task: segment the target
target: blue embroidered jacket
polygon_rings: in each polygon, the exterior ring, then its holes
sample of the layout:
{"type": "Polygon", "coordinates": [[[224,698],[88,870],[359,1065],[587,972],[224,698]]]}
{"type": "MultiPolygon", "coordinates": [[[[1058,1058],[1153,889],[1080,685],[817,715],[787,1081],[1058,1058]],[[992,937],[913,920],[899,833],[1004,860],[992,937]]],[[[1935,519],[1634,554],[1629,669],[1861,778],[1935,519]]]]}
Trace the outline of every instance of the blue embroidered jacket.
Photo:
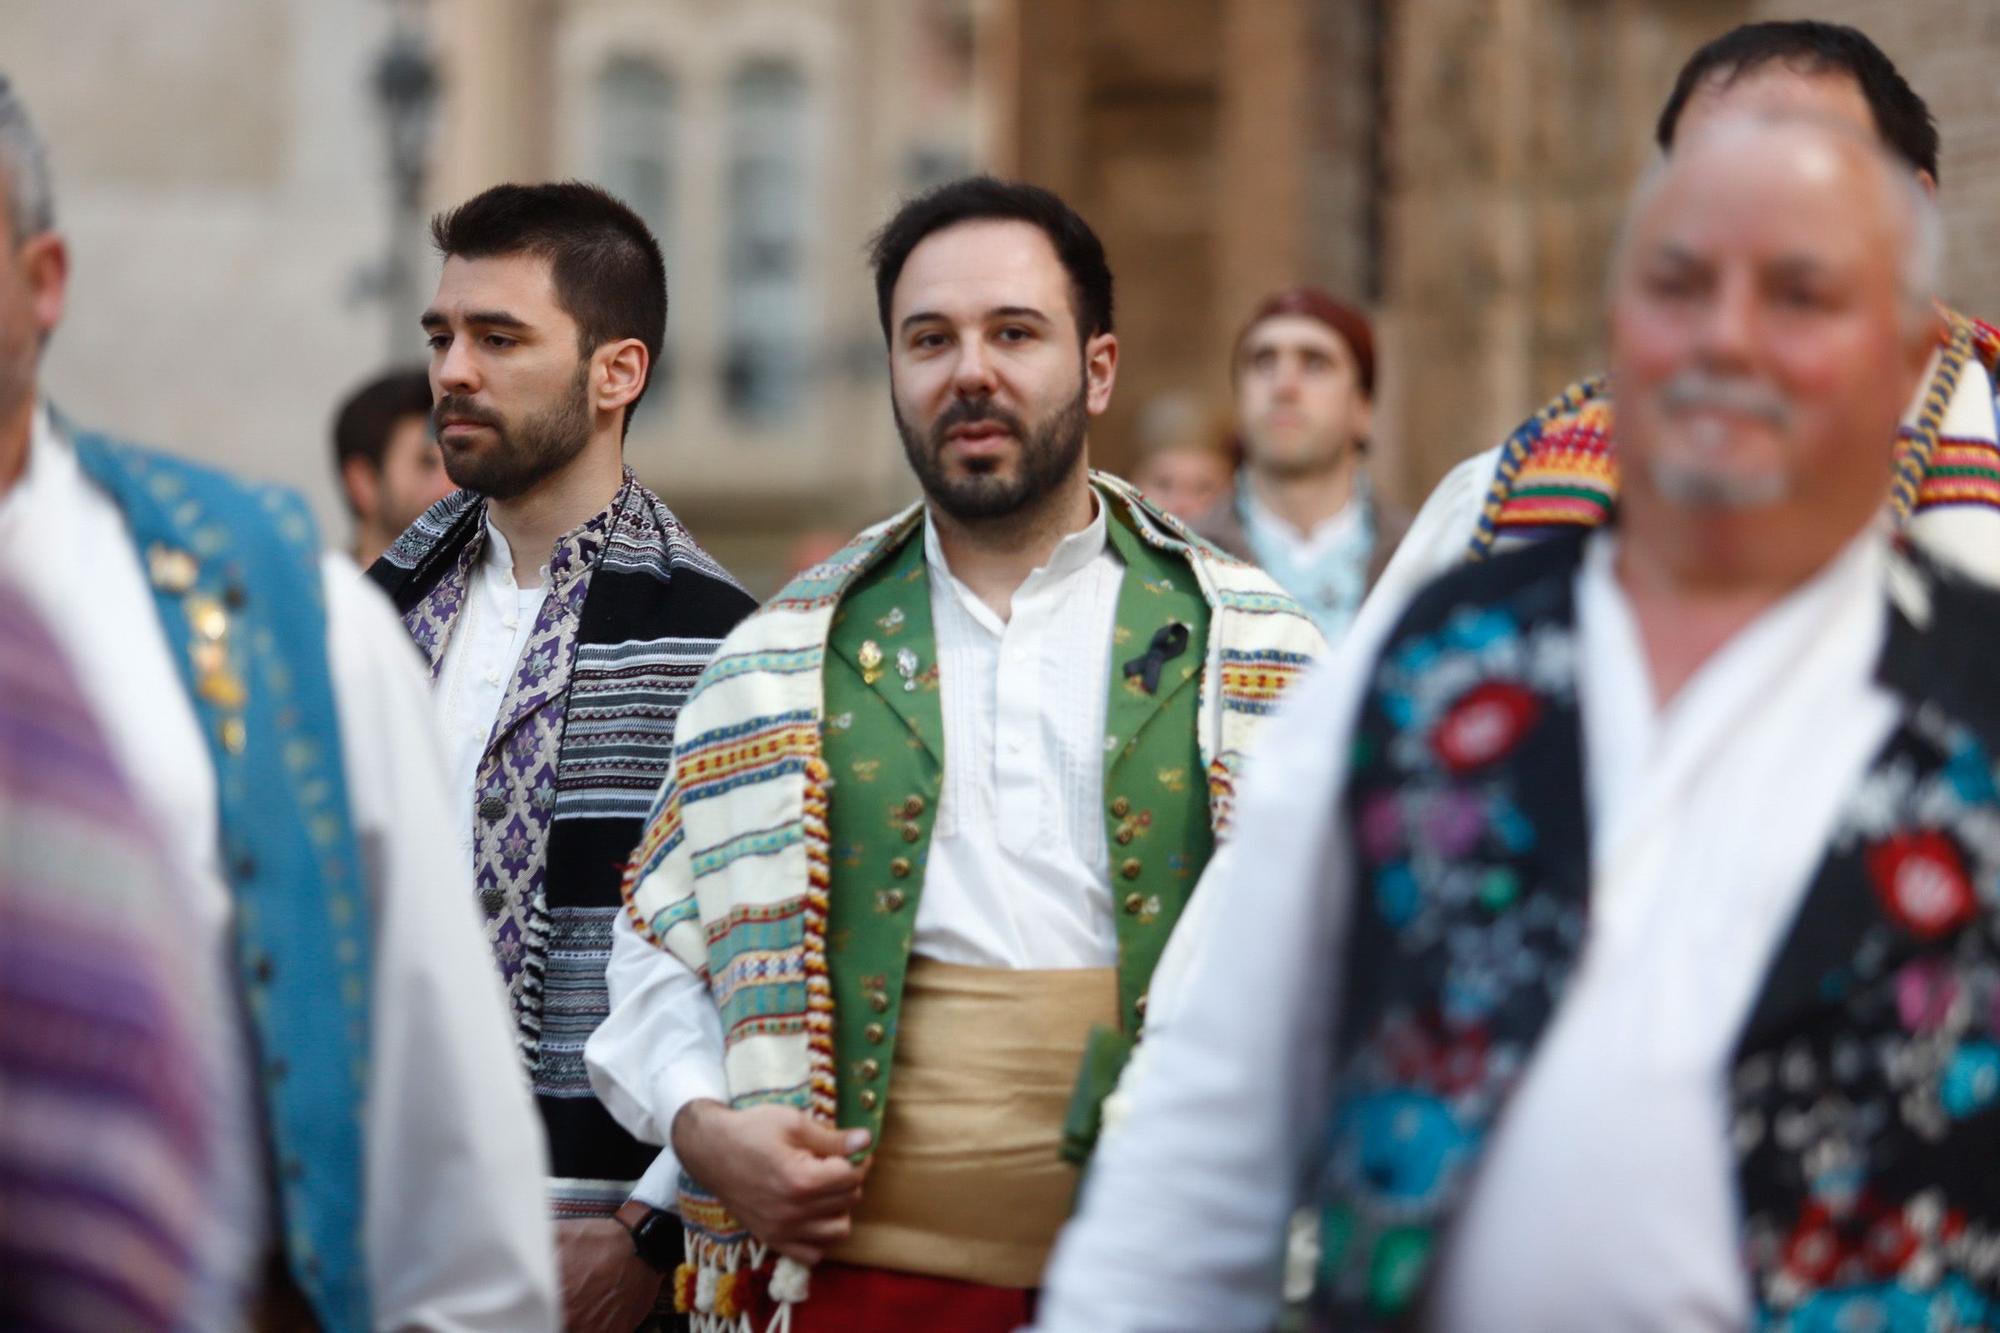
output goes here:
{"type": "Polygon", "coordinates": [[[235,956],[239,986],[258,1054],[255,1083],[262,1100],[288,1269],[323,1327],[333,1333],[367,1330],[370,1307],[362,1238],[363,1112],[369,1053],[372,935],[360,853],[349,811],[337,714],[327,661],[323,596],[314,526],[302,499],[288,491],[243,483],[212,470],[96,436],[71,432],[84,472],[119,505],[149,572],[161,624],[208,744],[217,782],[222,864],[235,900],[235,956]]]}

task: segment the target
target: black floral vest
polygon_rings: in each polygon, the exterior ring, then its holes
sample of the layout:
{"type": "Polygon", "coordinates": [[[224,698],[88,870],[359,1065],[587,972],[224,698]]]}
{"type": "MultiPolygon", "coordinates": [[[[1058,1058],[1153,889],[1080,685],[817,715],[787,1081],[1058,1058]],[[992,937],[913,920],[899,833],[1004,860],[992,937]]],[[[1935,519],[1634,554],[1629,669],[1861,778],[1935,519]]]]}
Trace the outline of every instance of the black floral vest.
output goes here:
{"type": "MultiPolygon", "coordinates": [[[[1899,721],[1839,815],[1828,850],[1764,978],[1736,1047],[1728,1092],[1742,1222],[1739,1246],[1760,1328],[1973,1329],[2000,1319],[2000,788],[2000,598],[1897,552],[1879,680],[1903,701],[1899,721]]],[[[1355,911],[1324,1173],[1325,1235],[1315,1321],[1338,1330],[1406,1327],[1423,1297],[1437,1251],[1508,1097],[1559,1002],[1586,935],[1590,881],[1575,660],[1574,585],[1585,537],[1565,537],[1446,575],[1417,598],[1381,653],[1360,714],[1345,814],[1355,832],[1355,911]]]]}

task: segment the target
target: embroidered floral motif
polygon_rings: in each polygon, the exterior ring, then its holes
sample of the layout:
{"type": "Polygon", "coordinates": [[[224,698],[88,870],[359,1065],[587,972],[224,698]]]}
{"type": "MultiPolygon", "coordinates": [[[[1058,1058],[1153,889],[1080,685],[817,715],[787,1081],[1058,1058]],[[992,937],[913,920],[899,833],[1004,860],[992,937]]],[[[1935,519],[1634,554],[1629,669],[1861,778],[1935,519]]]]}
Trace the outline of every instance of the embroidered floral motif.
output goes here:
{"type": "Polygon", "coordinates": [[[1432,741],[1445,765],[1454,773],[1465,773],[1498,760],[1512,750],[1539,715],[1540,705],[1534,695],[1519,685],[1504,681],[1484,683],[1467,692],[1437,726],[1432,741]]]}
{"type": "Polygon", "coordinates": [[[1921,938],[1933,938],[1963,925],[1975,913],[1976,901],[1960,855],[1947,837],[1934,831],[1900,834],[1863,853],[1876,890],[1889,914],[1921,938]]]}

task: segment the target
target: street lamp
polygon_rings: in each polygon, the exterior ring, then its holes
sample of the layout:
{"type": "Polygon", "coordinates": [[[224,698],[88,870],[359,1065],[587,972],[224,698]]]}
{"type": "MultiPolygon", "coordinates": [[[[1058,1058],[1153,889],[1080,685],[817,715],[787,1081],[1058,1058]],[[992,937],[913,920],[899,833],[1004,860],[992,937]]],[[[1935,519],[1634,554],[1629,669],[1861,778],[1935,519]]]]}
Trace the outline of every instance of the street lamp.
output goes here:
{"type": "Polygon", "coordinates": [[[388,309],[391,359],[406,359],[413,340],[413,321],[420,299],[415,287],[422,260],[422,206],[434,117],[440,85],[437,67],[415,23],[400,17],[375,67],[372,87],[386,127],[391,185],[391,234],[379,291],[388,309]]]}

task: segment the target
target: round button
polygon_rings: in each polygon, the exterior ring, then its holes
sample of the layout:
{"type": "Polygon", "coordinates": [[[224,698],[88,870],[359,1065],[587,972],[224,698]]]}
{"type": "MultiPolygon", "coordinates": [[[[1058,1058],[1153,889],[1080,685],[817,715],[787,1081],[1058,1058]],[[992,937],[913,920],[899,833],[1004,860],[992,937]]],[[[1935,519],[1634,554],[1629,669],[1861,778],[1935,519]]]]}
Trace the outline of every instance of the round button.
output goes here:
{"type": "Polygon", "coordinates": [[[1128,845],[1134,840],[1133,830],[1129,827],[1121,827],[1115,835],[1115,841],[1120,845],[1128,845]]]}
{"type": "Polygon", "coordinates": [[[1128,915],[1137,915],[1143,910],[1144,900],[1141,894],[1134,892],[1127,895],[1123,902],[1123,908],[1128,915]]]}
{"type": "Polygon", "coordinates": [[[1141,994],[1135,1001],[1135,1011],[1138,1016],[1143,1017],[1146,1012],[1148,1002],[1148,998],[1146,994],[1141,994]]]}
{"type": "Polygon", "coordinates": [[[497,913],[505,906],[506,899],[504,891],[497,887],[488,887],[481,890],[479,894],[480,902],[483,910],[490,914],[497,913]]]}
{"type": "Polygon", "coordinates": [[[1120,875],[1129,880],[1136,879],[1141,873],[1143,864],[1136,858],[1128,858],[1120,865],[1120,875]]]}
{"type": "Polygon", "coordinates": [[[857,1067],[856,1072],[861,1081],[872,1082],[880,1076],[880,1067],[879,1062],[871,1058],[863,1060],[857,1067]]]}
{"type": "Polygon", "coordinates": [[[883,892],[880,896],[881,905],[885,911],[892,912],[900,911],[906,901],[906,896],[901,890],[891,889],[883,892]]]}
{"type": "Polygon", "coordinates": [[[880,1044],[886,1035],[884,1026],[879,1023],[869,1023],[864,1030],[864,1037],[870,1044],[880,1044]]]}
{"type": "Polygon", "coordinates": [[[915,819],[921,816],[926,808],[926,803],[921,796],[912,795],[904,801],[903,812],[907,819],[915,819]]]}
{"type": "Polygon", "coordinates": [[[921,838],[921,828],[916,823],[905,823],[901,831],[903,840],[908,843],[915,843],[921,838]]]}
{"type": "Polygon", "coordinates": [[[496,794],[490,794],[481,798],[478,808],[480,816],[489,821],[495,821],[502,817],[506,810],[506,802],[504,797],[496,794]]]}
{"type": "Polygon", "coordinates": [[[886,1013],[889,1008],[889,999],[885,992],[877,991],[871,993],[869,997],[869,1003],[872,1010],[878,1013],[886,1013]]]}
{"type": "Polygon", "coordinates": [[[864,1110],[873,1111],[879,1103],[879,1097],[875,1089],[863,1089],[859,1096],[860,1105],[864,1110]]]}
{"type": "Polygon", "coordinates": [[[911,872],[912,864],[908,858],[898,857],[892,860],[890,864],[890,871],[893,876],[899,879],[907,877],[911,872]]]}
{"type": "Polygon", "coordinates": [[[1131,808],[1129,800],[1123,796],[1119,796],[1112,801],[1110,807],[1111,814],[1115,817],[1122,818],[1128,814],[1131,808]]]}

